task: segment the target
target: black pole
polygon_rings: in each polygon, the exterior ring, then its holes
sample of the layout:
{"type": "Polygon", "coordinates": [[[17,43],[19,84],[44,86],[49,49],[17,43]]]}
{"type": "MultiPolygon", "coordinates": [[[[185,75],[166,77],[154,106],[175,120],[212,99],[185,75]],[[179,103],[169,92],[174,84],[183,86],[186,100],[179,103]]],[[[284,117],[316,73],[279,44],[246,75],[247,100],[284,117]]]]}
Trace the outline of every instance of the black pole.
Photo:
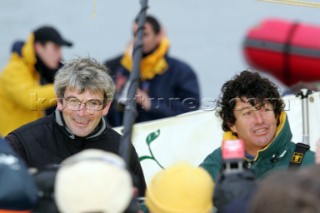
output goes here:
{"type": "Polygon", "coordinates": [[[131,153],[129,148],[130,142],[131,144],[132,128],[134,123],[137,115],[135,97],[138,86],[140,75],[140,63],[142,55],[142,42],[144,26],[145,23],[146,11],[148,7],[147,0],[140,0],[141,9],[137,17],[138,19],[138,27],[136,39],[134,43],[133,56],[133,65],[131,73],[129,78],[129,82],[126,101],[125,102],[123,124],[124,128],[123,130],[123,134],[120,141],[119,153],[127,163],[127,167],[129,167],[131,153]]]}

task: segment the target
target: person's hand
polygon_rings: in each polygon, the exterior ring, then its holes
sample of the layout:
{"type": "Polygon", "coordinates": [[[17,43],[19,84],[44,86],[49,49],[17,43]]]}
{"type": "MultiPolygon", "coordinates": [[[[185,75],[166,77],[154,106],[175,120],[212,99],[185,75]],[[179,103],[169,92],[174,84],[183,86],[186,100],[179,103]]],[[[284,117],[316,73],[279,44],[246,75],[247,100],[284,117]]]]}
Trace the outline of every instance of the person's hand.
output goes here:
{"type": "Polygon", "coordinates": [[[127,77],[123,76],[123,75],[118,73],[116,77],[115,91],[119,93],[120,92],[121,92],[125,85],[128,79],[127,77]]]}
{"type": "Polygon", "coordinates": [[[149,95],[144,91],[140,89],[137,89],[136,98],[136,103],[140,105],[145,111],[149,111],[151,107],[151,101],[149,95]]]}

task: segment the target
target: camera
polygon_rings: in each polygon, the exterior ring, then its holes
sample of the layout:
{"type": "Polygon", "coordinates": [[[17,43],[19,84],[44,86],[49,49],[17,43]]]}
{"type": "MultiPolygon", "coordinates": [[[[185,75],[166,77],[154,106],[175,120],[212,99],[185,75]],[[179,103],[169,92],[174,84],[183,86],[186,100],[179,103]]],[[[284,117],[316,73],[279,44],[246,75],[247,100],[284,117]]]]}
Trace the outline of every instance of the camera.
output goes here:
{"type": "Polygon", "coordinates": [[[255,176],[253,171],[244,168],[243,163],[244,163],[245,151],[244,142],[240,139],[235,140],[227,140],[223,141],[221,153],[222,157],[222,161],[221,170],[219,176],[217,177],[215,190],[214,193],[214,204],[216,208],[218,213],[227,212],[246,212],[246,205],[251,193],[255,186],[255,176]]]}

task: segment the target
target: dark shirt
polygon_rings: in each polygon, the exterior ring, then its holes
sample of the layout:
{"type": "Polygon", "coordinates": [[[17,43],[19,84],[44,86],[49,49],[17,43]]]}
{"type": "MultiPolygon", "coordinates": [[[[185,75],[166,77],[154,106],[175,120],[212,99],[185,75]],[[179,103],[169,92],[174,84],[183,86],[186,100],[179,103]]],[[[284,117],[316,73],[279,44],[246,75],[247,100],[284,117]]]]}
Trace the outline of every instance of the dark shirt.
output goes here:
{"type": "MultiPolygon", "coordinates": [[[[167,55],[165,57],[168,67],[166,71],[160,74],[154,76],[154,78],[142,81],[139,82],[139,88],[147,93],[151,101],[151,107],[149,112],[137,105],[137,113],[136,122],[141,122],[154,120],[173,116],[200,109],[200,90],[196,74],[188,64],[167,55]]],[[[130,71],[126,70],[120,63],[122,56],[118,56],[104,63],[110,69],[116,85],[119,77],[123,80],[129,81],[130,71]]],[[[115,93],[115,100],[111,105],[107,118],[109,124],[114,127],[123,125],[123,109],[117,105],[118,98],[123,96],[120,94],[115,93]]]]}
{"type": "MultiPolygon", "coordinates": [[[[120,135],[112,129],[107,127],[106,122],[102,119],[97,129],[91,134],[86,137],[78,137],[74,135],[65,127],[63,119],[59,111],[55,111],[55,113],[25,125],[10,133],[6,138],[11,144],[15,150],[23,159],[29,167],[34,167],[39,168],[54,164],[59,164],[68,157],[86,149],[99,149],[117,154],[119,155],[120,135]]],[[[132,175],[134,180],[137,180],[135,184],[139,190],[139,196],[144,196],[146,185],[141,165],[140,164],[138,156],[132,144],[130,144],[130,161],[128,167],[132,175]]]]}

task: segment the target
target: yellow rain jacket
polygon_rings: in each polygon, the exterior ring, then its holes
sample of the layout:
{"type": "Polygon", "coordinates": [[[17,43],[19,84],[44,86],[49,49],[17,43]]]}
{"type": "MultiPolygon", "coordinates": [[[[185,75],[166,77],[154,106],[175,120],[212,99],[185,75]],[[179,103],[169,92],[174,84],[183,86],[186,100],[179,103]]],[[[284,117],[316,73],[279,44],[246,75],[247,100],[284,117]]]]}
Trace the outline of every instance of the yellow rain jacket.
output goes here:
{"type": "Polygon", "coordinates": [[[0,74],[0,135],[5,136],[10,132],[20,126],[44,116],[46,108],[51,107],[56,105],[56,96],[54,91],[53,84],[40,85],[40,74],[35,70],[36,58],[34,47],[34,36],[32,33],[22,48],[21,56],[15,52],[12,54],[9,62],[0,74]]]}

